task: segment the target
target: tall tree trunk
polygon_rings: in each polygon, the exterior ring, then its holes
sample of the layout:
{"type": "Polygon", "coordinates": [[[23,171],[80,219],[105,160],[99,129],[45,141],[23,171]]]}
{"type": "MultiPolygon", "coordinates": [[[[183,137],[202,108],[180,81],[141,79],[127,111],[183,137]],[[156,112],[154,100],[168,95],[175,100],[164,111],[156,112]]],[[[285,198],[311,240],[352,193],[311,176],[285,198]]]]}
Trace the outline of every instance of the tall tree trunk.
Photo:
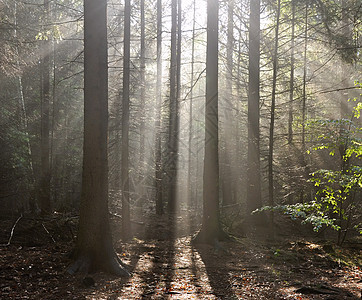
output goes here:
{"type": "MultiPolygon", "coordinates": [[[[273,165],[274,153],[274,137],[275,117],[276,95],[276,88],[278,65],[278,54],[279,34],[280,12],[280,0],[278,0],[278,5],[277,10],[275,36],[275,41],[273,57],[273,70],[272,89],[271,110],[270,121],[269,144],[268,169],[269,196],[269,205],[274,207],[274,178],[273,165]]],[[[274,215],[272,210],[271,213],[271,222],[273,226],[274,220],[274,215]]]]}
{"type": "Polygon", "coordinates": [[[75,251],[73,252],[74,262],[68,269],[68,273],[83,272],[88,272],[101,270],[119,275],[127,276],[128,272],[122,267],[113,247],[109,222],[108,199],[108,157],[107,153],[108,115],[108,80],[107,51],[106,0],[85,0],[84,5],[84,131],[82,187],[79,226],[75,251]]]}
{"type": "MultiPolygon", "coordinates": [[[[241,124],[242,120],[241,114],[242,92],[242,83],[241,85],[242,77],[242,67],[241,63],[242,59],[242,48],[241,29],[243,25],[243,3],[241,0],[240,4],[239,29],[238,28],[239,34],[238,42],[237,65],[237,74],[236,91],[237,95],[236,97],[237,101],[236,124],[236,156],[238,160],[237,169],[239,173],[238,178],[243,177],[241,178],[246,178],[246,168],[242,167],[243,163],[240,161],[243,156],[241,147],[242,143],[241,139],[242,137],[242,133],[244,129],[243,125],[241,124]],[[240,172],[241,168],[244,171],[240,172]]],[[[235,184],[237,185],[236,190],[237,197],[236,200],[237,202],[240,194],[243,198],[246,193],[245,193],[244,186],[242,186],[240,180],[236,180],[235,184]],[[244,192],[240,193],[242,190],[244,192]]]]}
{"type": "MultiPolygon", "coordinates": [[[[226,61],[227,66],[226,79],[226,90],[225,94],[226,98],[224,102],[224,108],[225,116],[224,127],[225,133],[232,132],[232,120],[235,119],[232,112],[233,107],[233,90],[232,79],[233,71],[232,73],[233,65],[233,18],[234,0],[228,0],[228,12],[227,35],[227,56],[226,61]]],[[[232,158],[232,145],[228,136],[230,135],[225,134],[226,137],[225,142],[225,154],[224,163],[222,167],[221,177],[222,181],[223,201],[223,205],[230,205],[235,203],[235,198],[233,194],[234,190],[234,184],[233,180],[235,180],[233,169],[236,169],[234,165],[231,164],[232,158]]]]}
{"type": "Polygon", "coordinates": [[[305,10],[305,17],[304,44],[304,56],[303,60],[304,65],[303,74],[303,87],[302,108],[302,155],[304,155],[305,149],[305,132],[306,110],[307,92],[306,94],[307,76],[307,58],[308,38],[308,7],[309,1],[306,1],[305,10]]]}
{"type": "MultiPolygon", "coordinates": [[[[350,23],[348,15],[348,0],[342,0],[341,3],[341,18],[342,32],[344,37],[349,39],[350,41],[352,38],[352,34],[350,26],[350,23]]],[[[349,111],[347,102],[348,98],[348,92],[345,91],[347,90],[342,90],[341,96],[340,99],[340,117],[341,119],[348,118],[349,116],[349,111]]],[[[341,67],[341,77],[342,89],[343,89],[348,87],[348,70],[345,65],[345,62],[341,67]]]]}
{"type": "MultiPolygon", "coordinates": [[[[33,165],[33,161],[32,150],[30,142],[29,128],[28,123],[28,117],[25,104],[24,90],[23,86],[22,73],[20,61],[20,50],[17,42],[15,49],[16,59],[16,65],[18,73],[17,76],[17,85],[19,106],[21,111],[20,122],[21,126],[26,138],[27,159],[28,163],[29,175],[29,181],[30,185],[29,189],[30,191],[27,202],[29,202],[24,205],[27,207],[29,203],[32,212],[35,208],[35,199],[31,196],[34,192],[35,184],[35,177],[33,165]]],[[[17,1],[19,0],[14,0],[14,39],[17,40],[18,36],[18,16],[17,1]]]]}
{"type": "MultiPolygon", "coordinates": [[[[295,13],[296,5],[295,0],[291,0],[291,14],[292,12],[291,21],[291,43],[290,66],[289,92],[288,115],[288,139],[289,153],[291,157],[293,152],[292,152],[293,134],[293,115],[294,93],[294,83],[295,55],[295,13]]],[[[292,204],[293,198],[293,193],[289,191],[288,198],[288,202],[292,204]]]]}
{"type": "Polygon", "coordinates": [[[157,75],[156,92],[157,114],[155,127],[156,129],[156,163],[155,170],[156,192],[156,215],[163,215],[163,198],[162,194],[163,189],[162,182],[162,158],[161,139],[162,129],[161,131],[162,124],[161,120],[162,116],[161,114],[162,104],[162,0],[157,0],[157,75]]]}
{"type": "MultiPolygon", "coordinates": [[[[178,104],[181,93],[181,55],[182,51],[181,50],[182,44],[181,40],[182,36],[182,9],[181,0],[178,0],[177,3],[177,43],[176,60],[177,64],[176,69],[177,69],[176,78],[176,95],[177,107],[178,109],[178,104]]],[[[179,113],[177,109],[177,118],[179,113]]]]}
{"type": "MultiPolygon", "coordinates": [[[[307,94],[306,87],[307,89],[307,60],[308,38],[308,10],[309,0],[307,0],[305,5],[304,26],[304,44],[303,67],[303,88],[302,93],[303,91],[302,98],[302,138],[301,143],[302,145],[300,162],[301,161],[302,168],[304,168],[304,175],[306,179],[309,173],[305,157],[306,146],[305,143],[306,114],[307,114],[306,110],[307,94]]],[[[304,202],[304,186],[301,186],[300,195],[300,202],[304,202]]]]}
{"type": "MultiPolygon", "coordinates": [[[[342,60],[342,63],[340,67],[340,76],[342,92],[340,93],[339,110],[341,120],[344,119],[349,118],[350,111],[348,107],[348,90],[343,90],[348,87],[348,69],[346,65],[346,62],[342,60]]],[[[348,10],[348,4],[347,0],[342,0],[341,5],[341,17],[342,33],[345,38],[352,39],[352,35],[350,29],[350,21],[349,23],[347,8],[348,10]]],[[[346,150],[346,146],[342,142],[339,149],[341,160],[341,170],[346,172],[346,162],[343,158],[346,150]]],[[[340,127],[340,134],[341,139],[344,136],[347,129],[347,125],[341,122],[340,127]]]]}
{"type": "Polygon", "coordinates": [[[193,0],[193,15],[192,38],[191,62],[191,85],[189,105],[189,126],[188,131],[189,129],[188,144],[188,166],[187,189],[187,200],[188,208],[195,204],[194,201],[193,187],[191,177],[192,179],[192,170],[191,166],[192,156],[192,150],[193,128],[193,102],[194,80],[195,48],[195,44],[196,22],[196,0],[193,0]]]}
{"type": "MultiPolygon", "coordinates": [[[[49,214],[51,210],[50,199],[50,159],[50,140],[49,136],[50,128],[50,60],[51,46],[49,36],[43,41],[44,53],[42,59],[42,68],[41,66],[42,78],[41,117],[41,169],[40,192],[40,208],[42,214],[49,214]]],[[[44,11],[43,30],[46,31],[49,27],[50,4],[49,0],[44,0],[44,11]]]]}
{"type": "Polygon", "coordinates": [[[114,104],[116,106],[115,111],[115,122],[114,126],[115,130],[114,143],[114,164],[117,166],[114,171],[114,187],[116,195],[122,199],[121,173],[121,146],[122,140],[121,142],[122,114],[122,99],[123,99],[121,90],[120,92],[119,90],[119,94],[117,94],[116,100],[114,104]]]}
{"type": "Polygon", "coordinates": [[[228,0],[228,13],[227,34],[227,68],[226,79],[227,99],[231,104],[233,92],[232,91],[233,87],[232,83],[233,75],[233,44],[234,46],[233,27],[234,27],[233,20],[234,0],[228,0]]]}
{"type": "MultiPolygon", "coordinates": [[[[55,162],[54,151],[54,138],[56,122],[56,115],[58,107],[56,99],[56,82],[57,78],[56,69],[56,55],[54,38],[53,36],[51,40],[52,58],[52,64],[51,68],[52,74],[52,83],[51,92],[52,106],[51,117],[50,140],[50,159],[49,157],[50,163],[50,173],[54,175],[54,166],[55,162]]],[[[58,194],[62,192],[58,189],[54,189],[52,194],[54,205],[56,205],[58,201],[58,194]]],[[[59,176],[54,176],[50,179],[52,179],[51,185],[56,186],[59,176]]],[[[56,20],[56,11],[54,7],[52,16],[52,20],[56,20]]]]}
{"type": "Polygon", "coordinates": [[[169,119],[168,150],[168,160],[167,164],[169,180],[168,199],[168,213],[174,213],[176,208],[176,190],[177,174],[178,140],[178,90],[178,72],[177,67],[178,63],[177,44],[177,12],[178,0],[172,0],[172,14],[171,37],[171,47],[170,70],[170,94],[169,119]]]}
{"type": "Polygon", "coordinates": [[[290,81],[289,88],[290,86],[289,97],[289,105],[288,110],[289,108],[288,121],[288,144],[291,144],[293,141],[293,113],[294,91],[294,75],[295,61],[294,57],[295,47],[295,0],[291,0],[292,20],[292,25],[291,23],[292,28],[291,37],[291,44],[290,69],[290,81]]]}
{"type": "Polygon", "coordinates": [[[146,51],[145,46],[145,0],[140,0],[141,20],[140,50],[140,152],[139,161],[140,165],[139,172],[140,191],[142,202],[144,202],[145,190],[144,174],[145,170],[145,90],[146,86],[145,75],[145,67],[146,69],[145,60],[145,55],[146,51]]]}
{"type": "Polygon", "coordinates": [[[219,198],[219,173],[218,140],[218,62],[218,0],[207,0],[207,43],[206,66],[206,96],[205,119],[205,145],[204,166],[203,189],[203,210],[202,229],[195,238],[195,242],[215,243],[218,239],[223,239],[225,235],[221,228],[220,223],[219,198]]]}
{"type": "Polygon", "coordinates": [[[122,201],[122,234],[124,239],[127,240],[130,236],[130,204],[129,181],[129,113],[130,91],[130,17],[131,11],[130,0],[125,0],[124,19],[124,46],[123,69],[123,77],[122,112],[122,135],[121,172],[122,201]]]}
{"type": "MultiPolygon", "coordinates": [[[[349,111],[348,104],[348,90],[343,90],[348,87],[348,69],[345,64],[347,63],[345,62],[340,67],[341,71],[340,76],[341,77],[342,91],[340,95],[340,119],[342,120],[348,118],[349,111]]],[[[349,126],[342,121],[340,125],[339,133],[341,142],[339,147],[340,163],[340,170],[344,176],[348,171],[349,165],[349,159],[344,159],[348,145],[346,143],[346,132],[350,131],[349,126]]],[[[342,244],[346,236],[348,224],[346,220],[343,220],[342,212],[345,211],[345,207],[350,200],[351,196],[347,196],[347,201],[340,201],[339,206],[340,211],[339,216],[338,224],[341,228],[338,232],[337,240],[337,244],[340,245],[342,244]]],[[[342,0],[341,5],[341,18],[342,30],[343,36],[349,40],[353,39],[350,29],[350,22],[349,22],[347,9],[348,5],[348,0],[342,0]]]]}
{"type": "Polygon", "coordinates": [[[260,113],[259,105],[260,99],[260,36],[260,0],[253,1],[250,1],[250,14],[249,37],[249,82],[248,105],[248,146],[247,189],[247,210],[248,214],[261,206],[261,188],[260,165],[260,129],[259,131],[260,113]]]}

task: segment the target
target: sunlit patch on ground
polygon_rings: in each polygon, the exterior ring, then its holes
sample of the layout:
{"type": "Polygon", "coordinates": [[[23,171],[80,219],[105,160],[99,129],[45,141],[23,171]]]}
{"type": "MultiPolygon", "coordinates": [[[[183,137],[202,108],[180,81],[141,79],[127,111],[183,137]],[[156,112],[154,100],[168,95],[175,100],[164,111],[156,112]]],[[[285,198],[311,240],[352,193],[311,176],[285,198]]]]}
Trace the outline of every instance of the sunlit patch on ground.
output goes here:
{"type": "Polygon", "coordinates": [[[205,266],[198,252],[194,248],[190,246],[190,238],[184,238],[176,241],[175,246],[176,253],[175,256],[174,267],[175,271],[171,286],[172,290],[179,295],[178,299],[189,299],[209,296],[209,298],[212,298],[212,288],[206,273],[205,266]]]}
{"type": "MultiPolygon", "coordinates": [[[[69,263],[65,256],[71,249],[71,244],[51,244],[40,247],[19,246],[0,247],[0,299],[10,299],[128,299],[256,299],[296,299],[300,300],[321,299],[360,299],[362,287],[361,252],[358,244],[342,247],[326,243],[320,243],[304,240],[263,241],[252,238],[244,238],[237,241],[221,243],[218,250],[209,245],[192,245],[190,235],[185,235],[186,229],[177,228],[179,235],[174,238],[174,227],[167,217],[147,228],[153,238],[135,238],[128,242],[116,241],[115,249],[132,274],[130,278],[121,278],[103,273],[85,275],[93,278],[95,285],[84,284],[84,273],[71,276],[64,271],[69,263]]],[[[187,218],[182,219],[187,222],[187,218]]]]}
{"type": "MultiPolygon", "coordinates": [[[[143,252],[139,257],[132,271],[132,276],[127,279],[115,279],[106,283],[103,287],[98,288],[97,291],[88,296],[87,299],[217,299],[209,282],[205,266],[198,252],[190,245],[190,238],[184,238],[174,241],[157,241],[153,244],[142,244],[138,242],[138,246],[143,252]]],[[[124,261],[129,263],[127,254],[125,252],[124,261]]]]}
{"type": "Polygon", "coordinates": [[[116,249],[123,262],[127,264],[132,274],[130,278],[120,278],[103,273],[89,274],[94,280],[95,285],[85,286],[82,274],[71,276],[64,272],[67,262],[64,258],[66,252],[58,250],[63,248],[67,249],[65,244],[60,248],[56,244],[41,248],[12,246],[0,249],[0,299],[14,299],[128,299],[256,299],[295,299],[299,300],[322,299],[360,299],[362,284],[362,272],[360,266],[361,255],[358,250],[334,246],[331,253],[325,250],[332,250],[324,244],[316,244],[305,241],[291,241],[280,243],[264,243],[252,239],[223,243],[222,245],[227,251],[215,251],[214,246],[202,245],[191,245],[189,236],[172,240],[147,240],[134,239],[127,243],[118,242],[116,249]],[[304,294],[297,289],[321,291],[327,294],[304,294]]]}
{"type": "Polygon", "coordinates": [[[147,288],[143,282],[142,276],[140,274],[146,270],[151,270],[153,265],[152,256],[148,253],[144,253],[139,259],[135,269],[132,274],[132,276],[122,289],[119,294],[122,295],[126,294],[130,295],[136,299],[136,298],[140,299],[146,290],[147,288]]]}
{"type": "Polygon", "coordinates": [[[258,244],[228,243],[224,245],[230,252],[216,252],[212,246],[202,245],[196,246],[192,245],[190,237],[183,237],[173,241],[157,240],[146,242],[139,240],[135,240],[131,243],[123,245],[124,251],[120,253],[126,263],[133,267],[132,276],[127,279],[116,278],[112,280],[104,281],[103,286],[97,286],[93,292],[87,295],[87,299],[259,299],[327,299],[331,296],[338,296],[346,295],[353,299],[360,293],[361,285],[361,271],[358,267],[350,268],[341,268],[337,265],[333,266],[329,260],[322,260],[322,256],[314,256],[316,251],[322,247],[307,243],[299,243],[298,250],[296,247],[279,249],[258,244]],[[324,289],[327,295],[298,293],[297,288],[304,288],[324,289]],[[312,256],[316,261],[311,260],[312,256]]]}
{"type": "Polygon", "coordinates": [[[153,251],[147,253],[141,256],[130,280],[125,286],[122,291],[119,299],[125,299],[126,295],[138,298],[161,299],[211,299],[215,298],[212,294],[212,289],[209,284],[204,265],[198,253],[191,248],[189,239],[184,238],[176,241],[157,242],[153,251]]]}

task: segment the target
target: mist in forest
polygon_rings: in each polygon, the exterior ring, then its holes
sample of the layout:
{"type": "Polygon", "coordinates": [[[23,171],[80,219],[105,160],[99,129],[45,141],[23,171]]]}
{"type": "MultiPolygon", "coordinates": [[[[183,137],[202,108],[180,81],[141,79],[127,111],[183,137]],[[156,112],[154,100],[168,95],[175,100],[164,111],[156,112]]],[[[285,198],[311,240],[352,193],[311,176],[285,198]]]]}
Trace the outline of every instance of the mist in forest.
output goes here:
{"type": "MultiPolygon", "coordinates": [[[[95,1],[0,0],[0,166],[0,216],[17,219],[8,242],[9,247],[15,227],[23,216],[77,218],[77,232],[72,236],[75,247],[69,274],[92,270],[102,270],[124,276],[131,276],[113,248],[120,241],[125,243],[135,238],[158,238],[172,242],[166,250],[172,253],[181,248],[179,237],[211,245],[217,250],[229,254],[220,243],[232,236],[243,237],[260,234],[265,241],[287,231],[289,222],[306,225],[309,234],[322,231],[339,245],[361,233],[361,153],[361,47],[362,13],[360,0],[317,1],[313,0],[224,0],[156,0],[95,1]]],[[[201,260],[200,255],[184,248],[183,255],[201,260]]]]}

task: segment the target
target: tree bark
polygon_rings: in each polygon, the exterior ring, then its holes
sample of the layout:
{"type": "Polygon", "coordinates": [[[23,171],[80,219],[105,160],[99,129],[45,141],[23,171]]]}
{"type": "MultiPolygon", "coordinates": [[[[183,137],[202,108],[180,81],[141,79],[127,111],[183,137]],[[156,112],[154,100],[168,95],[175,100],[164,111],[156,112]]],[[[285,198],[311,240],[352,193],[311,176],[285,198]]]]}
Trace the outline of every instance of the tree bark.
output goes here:
{"type": "Polygon", "coordinates": [[[127,276],[128,272],[123,268],[113,248],[109,222],[108,199],[108,157],[107,153],[108,115],[108,82],[107,49],[106,0],[86,0],[84,4],[84,133],[82,187],[79,226],[76,247],[73,253],[74,263],[68,268],[68,272],[72,274],[76,272],[88,272],[101,270],[123,276],[127,276]]]}
{"type": "Polygon", "coordinates": [[[140,141],[139,172],[140,191],[141,201],[142,205],[145,200],[145,185],[144,181],[145,163],[145,102],[145,97],[146,85],[145,76],[146,66],[145,61],[146,57],[145,56],[146,52],[145,43],[145,0],[140,0],[141,20],[140,51],[140,141]]]}
{"type": "Polygon", "coordinates": [[[192,156],[192,150],[193,128],[193,102],[194,80],[195,48],[195,44],[196,22],[196,0],[193,0],[193,15],[192,38],[191,62],[191,85],[189,105],[189,126],[188,131],[189,129],[188,144],[188,166],[187,189],[187,203],[188,207],[195,205],[194,200],[193,188],[192,179],[192,170],[191,166],[192,156]]]}
{"type": "MultiPolygon", "coordinates": [[[[279,35],[280,11],[280,0],[278,0],[277,13],[276,19],[275,40],[274,50],[273,57],[273,72],[272,89],[271,110],[270,121],[269,144],[268,168],[269,198],[269,205],[274,207],[274,173],[273,169],[274,163],[273,164],[274,154],[274,137],[275,117],[276,95],[276,88],[278,65],[278,57],[279,35]]],[[[274,219],[274,215],[272,210],[271,212],[271,223],[273,226],[274,219]]]]}
{"type": "MultiPolygon", "coordinates": [[[[307,101],[307,61],[308,39],[308,10],[309,0],[307,0],[305,4],[304,27],[304,43],[303,66],[303,72],[302,105],[302,120],[301,147],[302,147],[301,151],[301,155],[300,159],[302,167],[304,170],[304,175],[306,179],[309,173],[305,156],[306,148],[305,139],[306,123],[307,109],[306,105],[307,101]]],[[[304,203],[305,199],[304,186],[301,186],[300,195],[300,202],[304,203]]]]}
{"type": "Polygon", "coordinates": [[[219,173],[218,140],[218,58],[218,0],[207,0],[207,43],[206,66],[206,96],[205,119],[205,146],[204,165],[203,188],[203,211],[202,228],[194,240],[196,242],[213,244],[218,240],[224,239],[226,235],[221,228],[220,222],[219,199],[219,173]]]}
{"type": "MultiPolygon", "coordinates": [[[[21,113],[20,119],[20,123],[23,131],[26,137],[26,143],[28,164],[29,172],[30,192],[28,197],[26,201],[25,207],[30,207],[31,211],[34,211],[36,204],[35,199],[30,195],[34,193],[35,183],[35,176],[34,172],[33,161],[32,148],[30,142],[29,128],[28,117],[26,109],[24,93],[22,74],[18,72],[17,77],[17,84],[19,104],[21,113]]],[[[14,0],[14,39],[17,40],[18,36],[18,15],[17,0],[14,0]]],[[[17,43],[15,48],[16,60],[16,66],[19,72],[21,70],[20,61],[20,53],[19,44],[17,43]]]]}
{"type": "Polygon", "coordinates": [[[235,118],[233,112],[233,86],[232,82],[233,68],[233,18],[234,0],[228,0],[228,12],[227,35],[227,52],[226,63],[227,67],[226,74],[226,89],[224,101],[224,111],[225,115],[224,124],[225,138],[223,151],[225,152],[224,162],[221,166],[222,193],[223,195],[223,205],[230,205],[235,203],[235,182],[234,183],[235,177],[232,175],[235,175],[234,169],[237,167],[229,162],[233,161],[233,157],[232,144],[230,140],[230,132],[232,132],[232,122],[235,118]]]}
{"type": "Polygon", "coordinates": [[[177,31],[178,23],[177,21],[178,17],[177,12],[178,4],[178,0],[172,0],[172,5],[171,3],[172,11],[171,38],[171,47],[170,70],[170,86],[169,119],[168,151],[168,160],[166,166],[168,170],[168,208],[168,213],[174,213],[176,208],[176,193],[177,171],[178,145],[178,87],[179,83],[178,74],[178,58],[177,31]]]}
{"type": "Polygon", "coordinates": [[[307,76],[307,58],[308,38],[308,7],[309,1],[306,1],[305,8],[305,17],[304,43],[304,52],[303,65],[304,63],[303,72],[303,87],[302,108],[302,152],[304,156],[305,148],[305,132],[306,110],[307,92],[306,94],[307,76]]]}
{"type": "MultiPolygon", "coordinates": [[[[340,76],[342,88],[342,92],[340,93],[339,110],[340,116],[340,120],[347,119],[349,118],[350,111],[347,100],[349,99],[348,94],[348,90],[343,90],[348,87],[348,76],[349,76],[345,61],[340,67],[340,76]]],[[[350,28],[350,24],[347,10],[348,4],[347,0],[342,0],[341,7],[341,17],[342,33],[345,38],[352,39],[352,36],[350,28]]],[[[347,145],[345,143],[341,143],[339,150],[340,155],[341,159],[341,163],[340,168],[342,172],[346,172],[346,170],[348,163],[343,157],[345,153],[347,145]]],[[[341,122],[339,136],[342,141],[345,137],[349,127],[343,122],[341,122]]]]}
{"type": "Polygon", "coordinates": [[[124,46],[123,69],[123,82],[122,115],[122,143],[121,166],[122,207],[122,236],[126,241],[130,236],[130,204],[129,181],[129,112],[130,90],[130,17],[131,11],[130,0],[125,0],[124,21],[124,46]]]}
{"type": "Polygon", "coordinates": [[[157,75],[156,92],[157,114],[155,127],[156,129],[156,163],[155,170],[156,192],[156,214],[161,215],[164,213],[163,208],[163,193],[162,178],[162,158],[161,139],[162,129],[161,131],[162,123],[162,117],[161,113],[162,103],[162,0],[157,0],[157,75]]]}
{"type": "Polygon", "coordinates": [[[294,91],[294,75],[295,61],[294,57],[295,47],[295,0],[291,0],[292,20],[292,25],[291,23],[292,28],[291,37],[291,46],[290,67],[290,81],[289,88],[290,86],[289,97],[289,107],[288,122],[288,144],[291,144],[293,141],[293,113],[294,91]]]}
{"type": "Polygon", "coordinates": [[[247,193],[247,214],[262,206],[261,197],[260,157],[260,111],[259,107],[260,97],[260,35],[260,0],[250,1],[250,14],[249,37],[249,80],[248,103],[248,142],[247,193]]]}
{"type": "MultiPolygon", "coordinates": [[[[43,41],[44,53],[42,58],[41,75],[42,80],[41,105],[41,169],[40,192],[40,203],[41,215],[49,214],[51,210],[50,197],[50,160],[49,162],[50,154],[50,138],[49,134],[50,130],[50,57],[51,49],[50,38],[48,37],[43,41]]],[[[49,0],[44,0],[44,11],[43,30],[47,31],[49,25],[50,5],[49,0]]]]}

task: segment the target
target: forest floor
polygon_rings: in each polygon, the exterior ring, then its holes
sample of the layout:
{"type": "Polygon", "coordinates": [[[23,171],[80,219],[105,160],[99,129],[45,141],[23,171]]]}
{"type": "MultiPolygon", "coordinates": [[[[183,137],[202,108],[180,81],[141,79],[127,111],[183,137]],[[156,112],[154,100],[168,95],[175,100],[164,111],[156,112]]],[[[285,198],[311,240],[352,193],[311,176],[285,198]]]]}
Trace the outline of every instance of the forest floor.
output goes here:
{"type": "MultiPolygon", "coordinates": [[[[137,237],[126,243],[115,239],[115,249],[132,274],[129,278],[118,278],[108,274],[100,273],[71,276],[65,271],[70,262],[69,254],[74,244],[74,235],[76,231],[77,217],[54,216],[48,219],[23,218],[12,220],[1,220],[0,251],[0,299],[7,299],[330,299],[361,299],[362,283],[362,262],[361,243],[357,241],[339,247],[327,241],[319,241],[315,238],[277,237],[272,239],[267,235],[242,236],[232,241],[218,243],[213,246],[192,244],[190,232],[194,228],[186,218],[152,218],[149,223],[135,222],[137,237]]],[[[119,229],[117,217],[112,220],[115,238],[119,229]]]]}

